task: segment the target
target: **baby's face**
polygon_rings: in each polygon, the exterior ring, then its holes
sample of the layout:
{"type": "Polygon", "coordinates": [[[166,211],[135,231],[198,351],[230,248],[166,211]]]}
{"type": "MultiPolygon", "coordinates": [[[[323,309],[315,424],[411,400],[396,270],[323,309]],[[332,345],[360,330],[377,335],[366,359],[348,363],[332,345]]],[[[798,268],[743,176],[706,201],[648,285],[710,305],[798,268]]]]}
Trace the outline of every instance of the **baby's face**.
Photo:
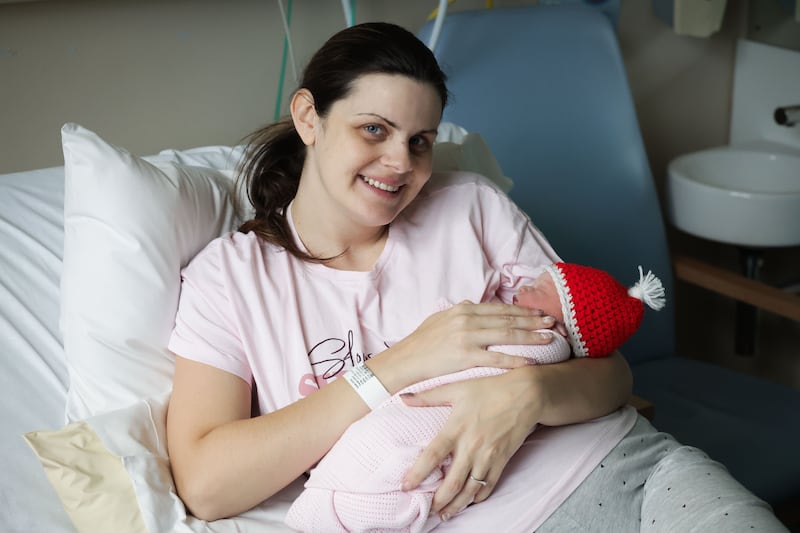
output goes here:
{"type": "Polygon", "coordinates": [[[514,299],[514,303],[521,306],[532,309],[540,309],[548,315],[555,317],[558,323],[563,323],[564,319],[560,301],[555,285],[549,273],[544,272],[529,286],[521,287],[518,294],[514,299]]]}

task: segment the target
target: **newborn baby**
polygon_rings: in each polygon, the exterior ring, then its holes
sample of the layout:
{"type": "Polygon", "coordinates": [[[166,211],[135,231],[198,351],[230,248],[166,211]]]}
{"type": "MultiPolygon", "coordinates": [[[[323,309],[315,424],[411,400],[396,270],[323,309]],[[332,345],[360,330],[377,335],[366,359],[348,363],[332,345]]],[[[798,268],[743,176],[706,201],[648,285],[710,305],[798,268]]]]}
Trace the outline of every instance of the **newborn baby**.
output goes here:
{"type": "MultiPolygon", "coordinates": [[[[305,533],[342,531],[427,532],[439,523],[438,515],[429,516],[433,496],[449,467],[449,459],[432,472],[416,489],[405,491],[400,490],[403,477],[425,447],[443,426],[451,411],[451,406],[409,407],[399,398],[401,393],[422,391],[455,381],[501,374],[507,369],[476,367],[416,383],[398,392],[369,414],[350,425],[337,442],[311,471],[304,490],[290,508],[286,518],[287,525],[305,533]]],[[[649,273],[645,277],[640,269],[640,281],[629,290],[603,271],[574,264],[557,263],[545,267],[545,271],[529,286],[521,288],[514,300],[515,304],[542,311],[556,319],[554,329],[559,332],[549,344],[528,346],[516,345],[491,346],[487,349],[528,358],[531,364],[557,363],[569,359],[571,351],[577,357],[603,357],[614,351],[639,327],[643,313],[643,301],[656,310],[664,306],[664,290],[659,280],[649,273]]],[[[441,302],[439,310],[444,310],[452,304],[441,302]]]]}

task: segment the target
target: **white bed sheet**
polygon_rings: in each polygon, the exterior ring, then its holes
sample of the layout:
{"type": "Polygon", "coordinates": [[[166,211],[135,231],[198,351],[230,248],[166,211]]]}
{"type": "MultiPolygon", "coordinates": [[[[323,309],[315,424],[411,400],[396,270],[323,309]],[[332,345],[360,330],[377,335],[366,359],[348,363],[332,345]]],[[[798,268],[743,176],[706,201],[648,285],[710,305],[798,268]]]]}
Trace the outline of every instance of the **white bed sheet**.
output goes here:
{"type": "Polygon", "coordinates": [[[0,175],[0,392],[2,399],[0,410],[0,473],[0,513],[3,531],[25,533],[37,531],[57,533],[75,531],[39,462],[21,436],[28,431],[45,428],[58,428],[64,424],[64,408],[68,378],[58,327],[60,274],[63,242],[63,214],[64,172],[62,166],[28,172],[0,175]]]}

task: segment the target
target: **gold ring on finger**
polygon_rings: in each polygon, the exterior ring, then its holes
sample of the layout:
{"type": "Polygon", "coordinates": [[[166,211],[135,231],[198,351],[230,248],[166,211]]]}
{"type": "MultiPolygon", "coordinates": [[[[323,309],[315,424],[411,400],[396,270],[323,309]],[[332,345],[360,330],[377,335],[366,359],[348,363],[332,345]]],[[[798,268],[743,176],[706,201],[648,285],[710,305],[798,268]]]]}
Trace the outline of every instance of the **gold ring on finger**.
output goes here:
{"type": "Polygon", "coordinates": [[[486,480],[479,479],[474,476],[470,473],[469,476],[470,479],[480,484],[480,485],[485,487],[488,483],[486,480]]]}

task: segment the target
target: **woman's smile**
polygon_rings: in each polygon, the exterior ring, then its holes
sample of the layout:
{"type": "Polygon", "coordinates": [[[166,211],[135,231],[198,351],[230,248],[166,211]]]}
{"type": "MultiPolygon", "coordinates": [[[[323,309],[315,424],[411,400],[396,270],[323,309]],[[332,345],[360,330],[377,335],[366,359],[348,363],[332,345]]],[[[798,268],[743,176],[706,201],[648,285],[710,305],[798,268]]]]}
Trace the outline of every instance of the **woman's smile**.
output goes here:
{"type": "Polygon", "coordinates": [[[384,182],[377,179],[368,177],[363,175],[359,175],[362,181],[374,188],[380,189],[380,190],[392,193],[396,193],[400,190],[400,186],[396,186],[390,185],[384,182]]]}

